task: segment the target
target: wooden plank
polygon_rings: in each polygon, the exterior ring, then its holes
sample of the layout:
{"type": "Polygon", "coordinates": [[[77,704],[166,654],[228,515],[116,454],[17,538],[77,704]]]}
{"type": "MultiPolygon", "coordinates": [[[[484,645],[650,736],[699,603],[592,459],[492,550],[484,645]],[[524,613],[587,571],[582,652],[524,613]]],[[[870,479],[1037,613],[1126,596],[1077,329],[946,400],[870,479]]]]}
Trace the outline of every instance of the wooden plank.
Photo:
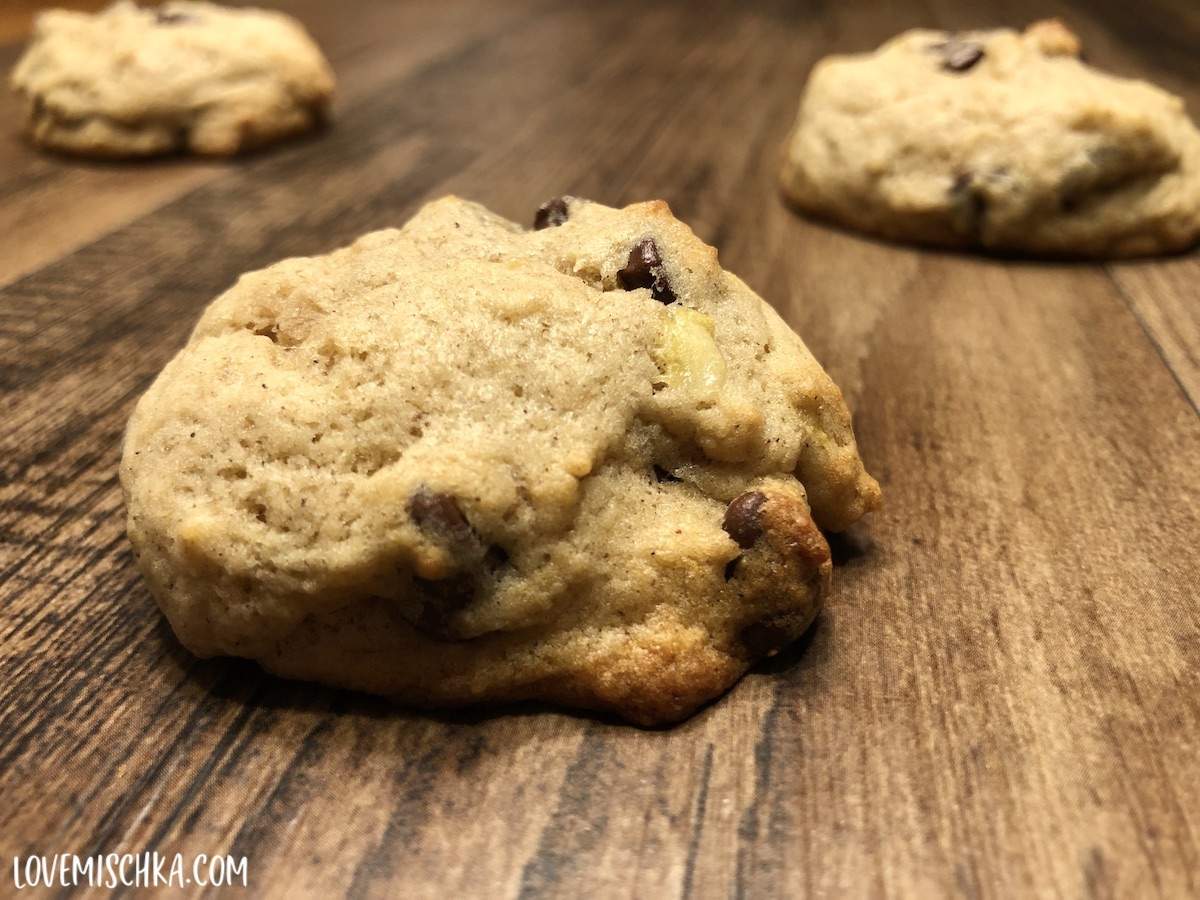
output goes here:
{"type": "Polygon", "coordinates": [[[1194,256],[1149,264],[1140,263],[1109,266],[1111,277],[1141,325],[1151,338],[1164,361],[1195,408],[1200,407],[1200,286],[1200,264],[1194,256]]]}
{"type": "MultiPolygon", "coordinates": [[[[1200,892],[1200,699],[1192,688],[1200,657],[1198,419],[1180,384],[1195,395],[1194,257],[1119,267],[1023,264],[889,246],[801,220],[777,202],[775,158],[809,64],[825,51],[872,46],[909,23],[1028,17],[1033,2],[905,7],[871,4],[679,4],[482,3],[328,5],[309,0],[296,8],[340,61],[345,101],[336,127],[322,137],[207,171],[193,183],[152,196],[145,182],[92,206],[93,173],[7,178],[0,218],[22,203],[86,204],[90,219],[56,233],[27,218],[2,253],[28,262],[0,293],[0,795],[0,855],[138,850],[246,855],[255,896],[1068,896],[1189,896],[1200,892]],[[806,640],[748,677],[726,698],[671,731],[649,731],[533,707],[440,715],[410,713],[369,698],[268,678],[247,662],[194,660],[176,644],[131,567],[115,476],[121,428],[136,396],[181,343],[202,306],[241,272],[289,254],[324,252],[369,229],[402,222],[422,201],[451,189],[521,220],[544,198],[568,191],[616,204],[661,195],[794,324],[847,392],[865,457],[886,488],[886,508],[834,544],[838,565],[832,602],[806,640]]],[[[1151,26],[1112,38],[1101,12],[1084,22],[1101,53],[1134,63],[1153,56],[1151,26]]],[[[1176,30],[1200,38],[1188,5],[1156,0],[1176,30]]]]}
{"type": "MultiPolygon", "coordinates": [[[[1200,68],[1196,61],[1194,36],[1200,32],[1200,6],[1157,1],[1145,10],[1106,0],[1098,3],[1075,3],[1070,13],[1096,62],[1128,76],[1147,79],[1183,97],[1194,119],[1200,112],[1200,68]]],[[[1112,279],[1195,409],[1200,403],[1200,260],[1194,252],[1170,261],[1114,263],[1108,266],[1112,279]]]]}

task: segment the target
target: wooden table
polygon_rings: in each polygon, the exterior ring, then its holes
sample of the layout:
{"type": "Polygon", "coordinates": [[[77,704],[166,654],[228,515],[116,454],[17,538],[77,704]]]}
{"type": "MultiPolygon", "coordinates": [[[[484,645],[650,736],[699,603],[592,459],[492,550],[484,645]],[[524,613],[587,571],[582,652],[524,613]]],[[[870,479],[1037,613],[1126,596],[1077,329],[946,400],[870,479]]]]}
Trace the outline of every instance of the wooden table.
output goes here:
{"type": "Polygon", "coordinates": [[[335,128],[325,135],[231,163],[88,164],[40,155],[16,137],[17,103],[0,99],[0,803],[0,895],[11,891],[13,855],[142,851],[245,855],[253,896],[545,897],[904,896],[1186,897],[1200,894],[1200,477],[1200,255],[1105,266],[1007,262],[885,245],[800,220],[777,200],[776,156],[808,67],[823,52],[870,47],[907,25],[991,26],[1062,13],[1083,36],[1093,63],[1163,83],[1200,111],[1200,7],[1190,0],[1032,0],[720,4],[458,0],[402,3],[290,2],[328,50],[342,81],[335,128]],[[117,471],[120,433],[134,400],[179,346],[203,306],[241,273],[289,255],[327,252],[368,230],[401,223],[423,202],[452,191],[524,221],[542,199],[567,191],[615,204],[662,196],[742,277],[784,311],[848,395],[865,459],[886,488],[886,508],[837,542],[834,597],[809,637],[682,726],[659,732],[537,708],[436,716],[401,711],[373,699],[272,679],[242,661],[195,661],[176,644],[135,573],[125,538],[117,471]]]}

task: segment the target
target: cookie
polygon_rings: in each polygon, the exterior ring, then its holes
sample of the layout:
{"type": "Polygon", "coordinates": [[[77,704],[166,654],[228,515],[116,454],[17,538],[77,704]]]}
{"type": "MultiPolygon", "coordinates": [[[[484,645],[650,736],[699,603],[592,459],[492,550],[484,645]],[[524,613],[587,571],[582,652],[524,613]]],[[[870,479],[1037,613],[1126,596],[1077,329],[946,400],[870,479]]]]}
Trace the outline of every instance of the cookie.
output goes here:
{"type": "Polygon", "coordinates": [[[1058,21],[1043,21],[1020,32],[1003,30],[951,33],[915,29],[892,39],[874,53],[824,58],[813,70],[786,148],[781,180],[784,193],[799,209],[875,235],[927,244],[1057,256],[1120,257],[1175,251],[1189,247],[1200,237],[1200,132],[1188,118],[1182,100],[1148,83],[1108,75],[1080,61],[1080,40],[1058,21]]]}
{"type": "Polygon", "coordinates": [[[97,157],[138,157],[182,151],[215,156],[231,155],[313,129],[326,120],[335,80],[319,49],[295,20],[281,13],[255,9],[232,9],[190,0],[175,0],[153,10],[122,0],[96,15],[55,9],[38,16],[31,43],[11,75],[12,86],[25,100],[28,133],[37,145],[68,153],[97,157]]]}
{"type": "Polygon", "coordinates": [[[879,486],[863,469],[840,392],[789,326],[658,201],[616,209],[569,197],[550,202],[529,230],[452,196],[429,204],[401,229],[374,232],[327,256],[287,260],[246,276],[209,306],[187,343],[140,400],[127,429],[121,470],[131,539],[142,573],[181,641],[196,654],[249,656],[279,674],[368,691],[425,707],[528,699],[606,710],[647,725],[677,720],[727,689],[752,663],[798,637],[811,622],[830,582],[830,555],[820,528],[843,529],[878,504],[879,486]]]}

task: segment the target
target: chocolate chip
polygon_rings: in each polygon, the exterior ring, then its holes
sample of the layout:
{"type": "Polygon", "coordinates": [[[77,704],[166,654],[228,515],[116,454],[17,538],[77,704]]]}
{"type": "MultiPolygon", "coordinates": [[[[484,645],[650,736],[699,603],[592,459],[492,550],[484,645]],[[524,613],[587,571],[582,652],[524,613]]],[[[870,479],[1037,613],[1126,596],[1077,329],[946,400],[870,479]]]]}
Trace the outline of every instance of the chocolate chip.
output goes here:
{"type": "Polygon", "coordinates": [[[431,635],[445,639],[452,639],[456,637],[452,623],[453,617],[471,604],[478,587],[478,581],[472,574],[464,573],[453,577],[436,581],[414,577],[413,584],[421,600],[419,617],[413,624],[420,630],[431,635]]]}
{"type": "Polygon", "coordinates": [[[977,64],[985,55],[984,46],[978,42],[955,37],[934,46],[939,52],[942,58],[941,65],[944,70],[955,72],[965,72],[977,64]]]}
{"type": "Polygon", "coordinates": [[[737,496],[728,506],[722,524],[723,529],[744,549],[752,547],[764,531],[761,519],[761,510],[767,498],[764,494],[758,491],[750,491],[737,496]]]}
{"type": "Polygon", "coordinates": [[[653,465],[653,472],[656,482],[661,483],[670,483],[679,482],[681,479],[669,471],[657,465],[653,465]]]}
{"type": "Polygon", "coordinates": [[[482,558],[446,578],[435,580],[414,576],[412,582],[419,601],[419,610],[412,624],[425,633],[444,640],[459,640],[465,638],[455,625],[456,616],[470,606],[479,594],[482,587],[503,577],[510,555],[500,546],[492,545],[483,553],[482,558]]]}
{"type": "Polygon", "coordinates": [[[536,212],[533,226],[536,231],[551,227],[561,226],[569,219],[569,209],[565,198],[559,197],[543,203],[536,212]]]}
{"type": "Polygon", "coordinates": [[[504,548],[495,544],[488,545],[473,528],[454,496],[420,485],[407,503],[407,511],[413,522],[426,536],[444,546],[450,555],[451,567],[446,577],[431,580],[415,576],[412,581],[420,601],[420,611],[413,624],[429,634],[447,639],[458,639],[453,620],[458,613],[470,605],[482,587],[502,577],[510,557],[504,548]]]}
{"type": "Polygon", "coordinates": [[[677,299],[666,276],[663,266],[663,261],[653,238],[644,238],[631,249],[625,267],[617,272],[618,280],[624,290],[629,291],[642,288],[649,289],[653,298],[665,304],[670,304],[677,299]]]}
{"type": "Polygon", "coordinates": [[[433,491],[422,484],[411,497],[408,504],[408,512],[417,527],[428,534],[440,538],[462,541],[473,537],[472,529],[454,497],[448,494],[433,491]]]}
{"type": "Polygon", "coordinates": [[[483,561],[485,568],[493,572],[502,568],[508,564],[510,557],[507,551],[503,548],[497,545],[493,545],[487,548],[483,561]]]}
{"type": "Polygon", "coordinates": [[[172,25],[185,23],[196,20],[194,16],[188,14],[162,9],[158,9],[155,14],[155,24],[172,25]]]}
{"type": "Polygon", "coordinates": [[[738,639],[749,655],[757,657],[774,653],[786,646],[793,638],[792,631],[783,620],[766,619],[746,625],[738,634],[738,639]]]}
{"type": "Polygon", "coordinates": [[[979,188],[972,173],[962,173],[956,177],[949,190],[951,207],[954,222],[959,231],[977,237],[982,230],[983,222],[987,213],[987,197],[979,188]]]}
{"type": "Polygon", "coordinates": [[[730,560],[724,567],[724,581],[730,581],[735,574],[739,563],[742,557],[740,555],[730,560]]]}

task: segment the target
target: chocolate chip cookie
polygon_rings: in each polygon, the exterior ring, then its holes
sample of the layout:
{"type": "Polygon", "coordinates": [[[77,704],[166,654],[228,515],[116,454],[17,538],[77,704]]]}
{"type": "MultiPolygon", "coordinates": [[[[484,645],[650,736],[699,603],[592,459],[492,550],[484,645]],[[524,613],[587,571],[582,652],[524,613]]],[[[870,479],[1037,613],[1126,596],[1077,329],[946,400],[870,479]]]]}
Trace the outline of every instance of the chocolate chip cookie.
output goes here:
{"type": "Polygon", "coordinates": [[[1182,100],[1146,82],[1115,77],[1081,62],[1079,39],[1057,20],[1036,23],[1020,33],[1008,29],[959,33],[913,30],[898,36],[873,53],[828,57],[814,67],[786,151],[781,180],[784,194],[801,209],[876,235],[921,243],[1062,256],[1119,257],[1174,251],[1190,247],[1200,236],[1200,132],[1188,118],[1182,100]]]}
{"type": "Polygon", "coordinates": [[[375,232],[327,256],[287,260],[246,276],[209,306],[187,343],[140,400],[127,429],[121,470],[130,536],[142,572],[181,641],[196,654],[252,657],[272,672],[369,691],[427,707],[531,698],[606,711],[646,724],[678,720],[728,688],[752,663],[798,637],[811,622],[829,585],[831,554],[819,528],[844,529],[878,504],[879,486],[863,469],[842,395],[793,331],[660,201],[616,209],[569,197],[549,202],[529,230],[452,196],[429,204],[401,229],[375,232]]]}
{"type": "Polygon", "coordinates": [[[297,21],[283,14],[264,10],[223,8],[209,3],[175,0],[153,10],[123,0],[96,15],[55,9],[38,16],[32,42],[12,73],[11,84],[25,99],[28,132],[36,144],[63,152],[98,157],[137,157],[181,151],[220,156],[230,155],[312,129],[325,121],[335,81],[320,51],[297,21]]]}

